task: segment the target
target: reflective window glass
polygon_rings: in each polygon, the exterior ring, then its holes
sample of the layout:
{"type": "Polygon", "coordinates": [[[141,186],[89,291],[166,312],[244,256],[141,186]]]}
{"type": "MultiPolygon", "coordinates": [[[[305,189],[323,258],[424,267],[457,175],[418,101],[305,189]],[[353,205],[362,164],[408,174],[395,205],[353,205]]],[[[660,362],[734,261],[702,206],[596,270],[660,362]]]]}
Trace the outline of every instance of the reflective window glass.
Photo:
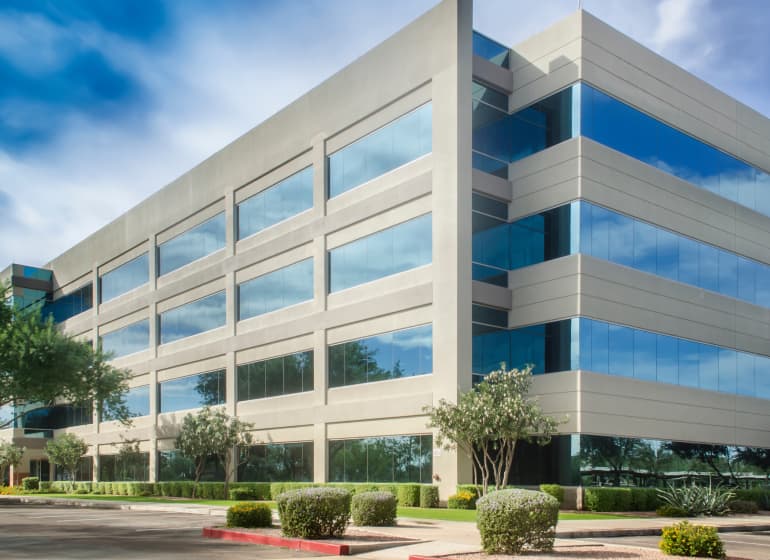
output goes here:
{"type": "Polygon", "coordinates": [[[247,199],[237,205],[238,225],[238,239],[243,239],[313,207],[313,172],[312,167],[308,167],[247,199]]]}
{"type": "Polygon", "coordinates": [[[238,285],[238,319],[242,320],[313,299],[313,258],[304,260],[261,276],[238,285]]]}
{"type": "MultiPolygon", "coordinates": [[[[135,417],[146,416],[150,414],[150,402],[149,385],[141,385],[129,389],[125,395],[125,404],[129,412],[129,417],[135,417]]],[[[102,421],[116,420],[115,416],[109,408],[105,407],[102,413],[102,421]]]]}
{"type": "Polygon", "coordinates": [[[432,435],[409,435],[407,436],[392,436],[342,440],[328,440],[328,451],[329,481],[334,482],[395,482],[432,483],[432,435]]]}
{"type": "Polygon", "coordinates": [[[184,377],[158,383],[159,412],[164,413],[217,405],[225,403],[225,370],[218,370],[184,377]]]}
{"type": "Polygon", "coordinates": [[[88,283],[87,285],[77,290],[52,301],[45,303],[42,309],[42,316],[46,317],[51,314],[55,323],[60,323],[85,311],[92,308],[93,304],[93,293],[92,284],[88,283]]]}
{"type": "Polygon", "coordinates": [[[164,275],[223,248],[225,244],[225,214],[223,212],[217,215],[158,246],[158,263],[159,275],[164,275]]]}
{"type": "Polygon", "coordinates": [[[313,441],[304,442],[263,444],[251,446],[242,450],[243,456],[243,461],[238,467],[238,482],[311,482],[313,478],[313,441]]]}
{"type": "Polygon", "coordinates": [[[329,386],[333,387],[420,375],[431,373],[433,368],[432,324],[400,330],[371,337],[350,341],[340,344],[329,346],[329,386]]]}
{"type": "Polygon", "coordinates": [[[329,199],[337,196],[353,188],[431,152],[432,148],[432,104],[428,103],[389,123],[383,127],[330,155],[328,159],[329,173],[329,199]]]}
{"type": "Polygon", "coordinates": [[[475,55],[488,60],[494,64],[508,69],[510,51],[507,47],[473,30],[472,48],[474,56],[475,55]]]}
{"type": "Polygon", "coordinates": [[[138,452],[136,453],[128,453],[120,455],[99,455],[99,481],[149,481],[149,452],[138,452]]]}
{"type": "MultiPolygon", "coordinates": [[[[158,481],[184,481],[193,482],[195,479],[195,462],[174,449],[173,451],[162,451],[158,452],[158,481]]],[[[202,482],[219,482],[224,481],[225,475],[224,470],[221,463],[215,455],[208,456],[204,463],[200,480],[202,482]]]]}
{"type": "Polygon", "coordinates": [[[149,282],[149,265],[148,254],[145,253],[110,271],[100,276],[100,301],[105,302],[110,300],[149,282]]]}
{"type": "Polygon", "coordinates": [[[241,401],[302,392],[313,390],[313,350],[302,352],[241,365],[237,366],[237,400],[241,401]]]}
{"type": "Polygon", "coordinates": [[[161,313],[159,322],[160,328],[160,343],[164,344],[223,326],[226,320],[226,292],[222,291],[161,313]]]}
{"type": "Polygon", "coordinates": [[[110,354],[112,358],[116,358],[142,351],[149,348],[150,340],[149,321],[145,319],[100,336],[102,348],[104,352],[110,354]]]}
{"type": "Polygon", "coordinates": [[[432,259],[432,222],[430,213],[421,216],[333,249],[329,253],[330,292],[334,292],[368,282],[430,263],[432,259]]]}

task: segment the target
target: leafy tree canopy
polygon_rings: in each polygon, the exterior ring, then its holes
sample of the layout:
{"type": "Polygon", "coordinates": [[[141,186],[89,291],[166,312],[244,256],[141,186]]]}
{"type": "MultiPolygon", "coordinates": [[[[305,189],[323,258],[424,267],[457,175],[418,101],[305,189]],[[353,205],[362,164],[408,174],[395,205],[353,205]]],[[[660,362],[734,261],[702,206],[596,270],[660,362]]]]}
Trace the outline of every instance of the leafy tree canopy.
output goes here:
{"type": "Polygon", "coordinates": [[[78,463],[81,458],[88,451],[88,446],[85,441],[72,433],[65,433],[47,442],[45,449],[45,453],[53,463],[62,468],[70,475],[70,479],[74,482],[78,463]]]}
{"type": "Polygon", "coordinates": [[[0,442],[0,485],[2,482],[5,471],[8,467],[16,467],[21,463],[25,450],[25,448],[16,445],[10,442],[0,442]]]}
{"type": "Polygon", "coordinates": [[[508,370],[503,368],[489,374],[470,391],[461,395],[456,404],[442,399],[436,407],[427,407],[423,410],[430,415],[428,427],[437,428],[437,443],[447,449],[458,449],[464,452],[472,459],[474,466],[474,482],[478,484],[477,471],[481,476],[481,493],[485,494],[491,481],[496,490],[505,487],[508,479],[518,441],[536,442],[540,445],[547,445],[560,422],[544,414],[536,399],[528,395],[532,380],[531,367],[508,370]]]}
{"type": "MultiPolygon", "coordinates": [[[[0,407],[34,403],[47,406],[57,402],[81,403],[97,402],[100,408],[108,410],[112,418],[125,422],[129,422],[129,411],[125,403],[125,394],[128,389],[129,371],[114,368],[106,361],[110,358],[99,349],[94,349],[89,341],[78,340],[58,329],[50,317],[46,320],[41,318],[39,309],[18,309],[0,302],[0,407]]],[[[0,418],[0,429],[10,427],[15,419],[13,414],[0,418]]]]}

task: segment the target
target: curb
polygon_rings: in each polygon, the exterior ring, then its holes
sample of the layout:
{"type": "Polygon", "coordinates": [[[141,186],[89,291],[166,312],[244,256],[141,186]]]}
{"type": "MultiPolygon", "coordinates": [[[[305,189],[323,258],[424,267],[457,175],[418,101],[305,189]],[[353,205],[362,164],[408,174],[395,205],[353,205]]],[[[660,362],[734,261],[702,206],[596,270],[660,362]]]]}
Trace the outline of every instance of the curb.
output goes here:
{"type": "Polygon", "coordinates": [[[288,538],[229,530],[228,529],[208,528],[202,528],[202,536],[210,538],[217,538],[225,540],[255,544],[260,544],[279,547],[288,548],[292,550],[314,552],[325,554],[341,556],[346,556],[350,554],[350,547],[346,544],[340,544],[321,542],[302,539],[288,538]]]}
{"type": "MultiPolygon", "coordinates": [[[[631,536],[659,536],[663,528],[668,526],[627,529],[604,529],[590,530],[556,531],[556,538],[569,539],[594,538],[605,538],[631,536]]],[[[741,532],[753,532],[766,531],[770,530],[770,524],[727,525],[723,526],[715,526],[705,523],[705,525],[715,527],[718,533],[741,532]]]]}

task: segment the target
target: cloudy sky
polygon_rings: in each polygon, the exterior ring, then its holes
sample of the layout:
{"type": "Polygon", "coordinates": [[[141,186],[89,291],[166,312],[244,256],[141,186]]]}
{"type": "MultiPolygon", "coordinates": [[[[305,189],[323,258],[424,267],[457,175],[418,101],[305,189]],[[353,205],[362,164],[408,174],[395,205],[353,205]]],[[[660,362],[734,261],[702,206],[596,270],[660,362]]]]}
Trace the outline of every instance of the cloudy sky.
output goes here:
{"type": "MultiPolygon", "coordinates": [[[[298,97],[435,4],[435,0],[166,0],[0,0],[0,269],[11,263],[42,265],[298,97]]],[[[583,0],[583,7],[628,35],[766,115],[770,115],[770,10],[766,0],[583,0]]],[[[511,46],[577,9],[578,0],[476,0],[475,28],[511,46]]]]}

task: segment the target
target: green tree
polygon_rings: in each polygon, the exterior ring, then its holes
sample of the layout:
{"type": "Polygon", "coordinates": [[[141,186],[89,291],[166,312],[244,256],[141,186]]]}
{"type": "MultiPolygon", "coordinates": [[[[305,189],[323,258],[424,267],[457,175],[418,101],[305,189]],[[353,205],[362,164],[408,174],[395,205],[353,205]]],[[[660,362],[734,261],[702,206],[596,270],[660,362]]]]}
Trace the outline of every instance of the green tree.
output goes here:
{"type": "Polygon", "coordinates": [[[14,414],[0,420],[0,429],[11,426],[19,417],[32,409],[28,406],[24,407],[24,412],[18,412],[23,404],[37,403],[41,406],[49,406],[57,402],[79,403],[96,402],[101,410],[109,410],[111,416],[125,423],[129,421],[129,411],[125,403],[125,394],[128,389],[129,371],[115,368],[108,363],[109,357],[99,349],[94,349],[90,342],[79,340],[61,331],[53,322],[51,317],[45,320],[41,318],[39,307],[21,310],[12,306],[0,304],[0,406],[16,410],[14,414]]]}
{"type": "Polygon", "coordinates": [[[176,440],[176,446],[180,453],[194,462],[195,468],[195,480],[194,497],[208,457],[214,455],[224,468],[225,474],[225,495],[227,495],[232,467],[232,460],[237,452],[236,448],[244,447],[250,445],[253,439],[248,430],[252,429],[253,425],[228,416],[224,410],[205,407],[196,414],[187,414],[183,420],[179,435],[176,440]]]}
{"type": "Polygon", "coordinates": [[[25,448],[16,445],[10,442],[2,442],[0,445],[0,485],[4,479],[5,471],[10,467],[18,467],[22,460],[25,450],[25,448]]]}
{"type": "Polygon", "coordinates": [[[74,484],[78,463],[88,450],[88,446],[85,441],[74,434],[70,433],[66,433],[50,441],[46,445],[44,450],[51,462],[60,467],[69,475],[71,481],[74,484]]]}
{"type": "Polygon", "coordinates": [[[518,441],[534,442],[540,445],[547,445],[560,422],[544,414],[536,399],[528,395],[532,380],[531,368],[507,370],[503,368],[488,374],[484,380],[467,393],[461,394],[456,404],[442,399],[436,407],[428,406],[423,409],[430,416],[428,427],[437,429],[437,444],[447,449],[459,449],[470,457],[474,466],[474,484],[479,484],[478,476],[482,477],[480,494],[486,494],[491,481],[496,490],[504,487],[508,479],[518,441]]]}

